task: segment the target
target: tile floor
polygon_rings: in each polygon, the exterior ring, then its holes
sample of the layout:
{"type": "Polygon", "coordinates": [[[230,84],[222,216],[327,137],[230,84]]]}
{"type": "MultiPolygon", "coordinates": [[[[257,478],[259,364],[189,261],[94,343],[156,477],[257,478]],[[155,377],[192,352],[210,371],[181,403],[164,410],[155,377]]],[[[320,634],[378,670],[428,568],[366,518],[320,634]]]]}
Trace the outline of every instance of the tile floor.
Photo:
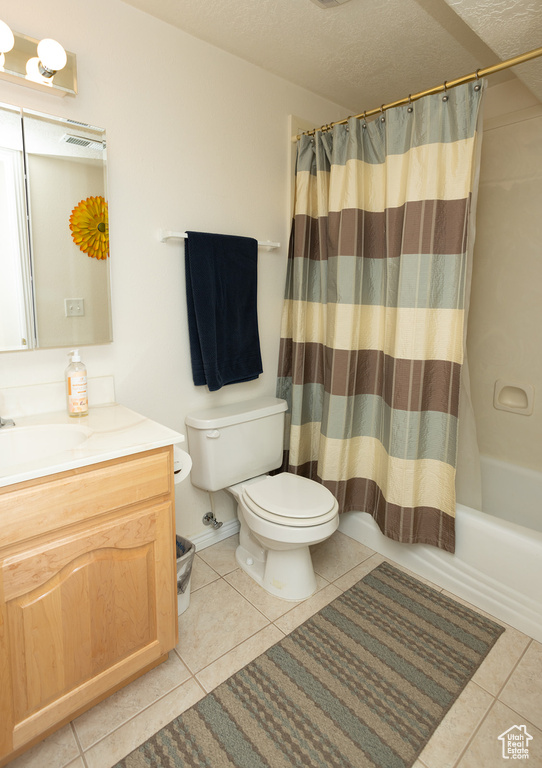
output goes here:
{"type": "MultiPolygon", "coordinates": [[[[179,643],[166,662],[98,705],[11,763],[9,768],[109,768],[162,727],[357,581],[383,560],[381,556],[337,531],[331,539],[313,548],[313,560],[318,579],[318,592],[303,603],[290,603],[270,596],[249,579],[237,566],[234,555],[238,537],[231,537],[196,554],[193,568],[190,607],[179,619],[179,643]]],[[[524,725],[532,739],[529,744],[528,768],[542,767],[542,645],[513,628],[508,627],[439,727],[413,768],[494,768],[507,765],[498,736],[514,725],[524,725]]]]}

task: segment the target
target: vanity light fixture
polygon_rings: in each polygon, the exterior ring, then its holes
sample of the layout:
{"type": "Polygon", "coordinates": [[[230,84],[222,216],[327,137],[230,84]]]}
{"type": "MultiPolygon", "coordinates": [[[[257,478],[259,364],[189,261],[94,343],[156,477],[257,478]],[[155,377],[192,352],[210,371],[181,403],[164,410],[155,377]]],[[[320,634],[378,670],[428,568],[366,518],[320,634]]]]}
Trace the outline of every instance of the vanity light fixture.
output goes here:
{"type": "Polygon", "coordinates": [[[0,78],[23,85],[53,93],[60,96],[71,95],[76,95],[77,91],[76,68],[76,59],[75,54],[65,51],[61,44],[50,38],[46,38],[40,41],[12,31],[6,23],[0,20],[0,78]]]}

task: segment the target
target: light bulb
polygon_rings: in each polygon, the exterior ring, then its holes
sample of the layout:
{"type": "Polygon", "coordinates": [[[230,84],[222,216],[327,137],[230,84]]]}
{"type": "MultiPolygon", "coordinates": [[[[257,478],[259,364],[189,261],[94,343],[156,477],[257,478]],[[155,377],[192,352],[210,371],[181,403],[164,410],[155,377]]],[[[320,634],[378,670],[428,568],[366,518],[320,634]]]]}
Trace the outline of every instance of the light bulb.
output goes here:
{"type": "Polygon", "coordinates": [[[15,40],[13,33],[8,25],[4,22],[0,20],[0,53],[4,53],[9,52],[13,48],[15,40]]]}
{"type": "Polygon", "coordinates": [[[42,39],[37,47],[38,56],[44,71],[40,72],[46,77],[52,77],[58,71],[65,67],[67,60],[67,55],[65,50],[59,43],[52,39],[42,39]]]}
{"type": "Polygon", "coordinates": [[[52,80],[46,78],[42,76],[40,69],[40,61],[38,57],[32,57],[27,61],[26,66],[26,78],[34,82],[35,82],[52,86],[52,80]]]}

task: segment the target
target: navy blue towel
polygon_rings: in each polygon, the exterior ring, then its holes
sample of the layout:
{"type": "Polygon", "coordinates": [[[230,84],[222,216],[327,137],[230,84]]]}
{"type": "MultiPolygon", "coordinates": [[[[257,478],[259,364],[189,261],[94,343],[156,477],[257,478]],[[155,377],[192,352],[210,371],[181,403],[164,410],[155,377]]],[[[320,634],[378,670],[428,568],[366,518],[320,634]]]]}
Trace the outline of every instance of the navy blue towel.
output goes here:
{"type": "Polygon", "coordinates": [[[207,386],[213,392],[228,384],[256,379],[263,370],[260,348],[257,313],[257,240],[250,238],[195,232],[188,232],[185,247],[186,287],[191,360],[194,384],[207,386]]]}

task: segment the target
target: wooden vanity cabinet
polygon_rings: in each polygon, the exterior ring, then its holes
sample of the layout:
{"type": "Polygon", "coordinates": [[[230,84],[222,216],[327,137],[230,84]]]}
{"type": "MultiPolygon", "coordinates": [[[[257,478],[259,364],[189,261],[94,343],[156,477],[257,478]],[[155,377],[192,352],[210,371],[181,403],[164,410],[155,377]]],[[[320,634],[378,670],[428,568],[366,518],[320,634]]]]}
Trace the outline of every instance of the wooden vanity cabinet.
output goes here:
{"type": "Polygon", "coordinates": [[[125,684],[162,661],[177,642],[176,566],[172,447],[167,447],[14,485],[0,489],[0,765],[125,684]]]}

